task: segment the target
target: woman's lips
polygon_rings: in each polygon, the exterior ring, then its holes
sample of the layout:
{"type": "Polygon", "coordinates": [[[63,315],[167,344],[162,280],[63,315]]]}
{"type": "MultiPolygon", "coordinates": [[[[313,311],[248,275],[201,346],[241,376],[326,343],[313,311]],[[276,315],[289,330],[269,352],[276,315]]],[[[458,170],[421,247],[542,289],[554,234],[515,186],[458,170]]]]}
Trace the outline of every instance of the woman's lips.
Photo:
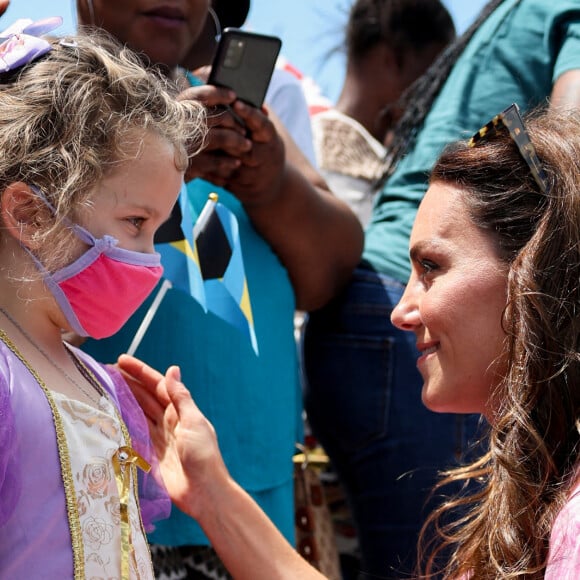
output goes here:
{"type": "Polygon", "coordinates": [[[425,344],[417,345],[420,355],[416,363],[419,364],[426,360],[429,356],[438,351],[439,347],[438,343],[433,343],[429,344],[425,344]]]}
{"type": "Polygon", "coordinates": [[[168,6],[161,6],[144,13],[144,16],[159,25],[171,27],[182,27],[186,22],[186,18],[183,12],[176,8],[168,6]]]}

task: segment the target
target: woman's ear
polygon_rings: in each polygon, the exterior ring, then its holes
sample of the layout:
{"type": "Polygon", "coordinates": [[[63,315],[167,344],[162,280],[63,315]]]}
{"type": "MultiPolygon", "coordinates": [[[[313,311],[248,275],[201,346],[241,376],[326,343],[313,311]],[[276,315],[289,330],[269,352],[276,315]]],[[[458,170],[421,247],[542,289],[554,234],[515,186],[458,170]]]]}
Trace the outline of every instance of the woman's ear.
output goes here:
{"type": "Polygon", "coordinates": [[[5,230],[18,241],[32,250],[38,245],[38,239],[35,235],[43,223],[47,223],[51,216],[49,208],[39,200],[38,195],[34,193],[28,185],[22,182],[14,182],[7,186],[0,198],[0,216],[5,230]]]}

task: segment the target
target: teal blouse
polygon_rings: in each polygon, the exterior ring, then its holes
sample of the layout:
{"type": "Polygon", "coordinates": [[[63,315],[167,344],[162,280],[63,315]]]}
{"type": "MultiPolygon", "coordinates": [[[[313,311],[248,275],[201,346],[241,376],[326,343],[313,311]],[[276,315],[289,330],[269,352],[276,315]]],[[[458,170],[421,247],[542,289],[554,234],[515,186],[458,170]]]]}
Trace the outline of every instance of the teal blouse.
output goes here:
{"type": "Polygon", "coordinates": [[[456,140],[468,138],[495,115],[515,101],[523,111],[546,101],[557,78],[566,71],[580,68],[580,0],[505,0],[476,32],[455,65],[426,118],[415,144],[402,161],[383,189],[376,196],[372,219],[366,232],[363,258],[378,271],[406,283],[409,275],[408,243],[417,208],[426,190],[430,170],[445,145],[456,140]]]}

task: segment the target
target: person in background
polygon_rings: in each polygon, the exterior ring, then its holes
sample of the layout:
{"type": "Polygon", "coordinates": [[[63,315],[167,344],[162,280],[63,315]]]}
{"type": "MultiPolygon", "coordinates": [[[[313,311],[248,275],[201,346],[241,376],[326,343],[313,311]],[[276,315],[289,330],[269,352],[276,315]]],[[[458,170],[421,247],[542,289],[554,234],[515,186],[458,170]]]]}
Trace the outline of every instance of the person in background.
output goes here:
{"type": "MultiPolygon", "coordinates": [[[[335,194],[349,204],[365,227],[370,218],[377,182],[383,170],[393,127],[400,116],[403,95],[411,89],[416,80],[455,37],[455,29],[452,19],[444,5],[438,0],[356,0],[351,6],[345,32],[346,70],[345,80],[338,100],[335,106],[317,110],[311,117],[319,170],[335,194]]],[[[344,500],[334,502],[333,511],[340,540],[343,574],[356,578],[357,572],[348,573],[345,569],[359,570],[359,549],[354,523],[344,500]]],[[[327,480],[344,498],[338,478],[327,473],[327,480]]]]}
{"type": "MultiPolygon", "coordinates": [[[[577,578],[580,567],[580,328],[577,313],[580,303],[580,174],[577,167],[580,154],[580,113],[549,110],[523,121],[514,103],[470,138],[445,150],[433,169],[429,189],[419,209],[410,240],[412,272],[403,297],[392,313],[393,322],[404,332],[413,333],[420,348],[417,362],[423,379],[421,398],[433,412],[480,413],[488,423],[490,450],[472,464],[449,473],[446,481],[481,480],[477,493],[468,496],[465,489],[434,512],[430,523],[440,524],[434,536],[425,536],[438,542],[412,578],[504,578],[517,576],[550,580],[577,578]]],[[[163,473],[177,503],[200,521],[235,578],[258,580],[276,578],[315,580],[322,576],[297,556],[225,470],[212,427],[195,406],[174,368],[164,376],[131,357],[122,356],[118,362],[146,413],[158,455],[165,458],[163,473]]]]}
{"type": "Polygon", "coordinates": [[[452,19],[444,5],[438,0],[357,0],[352,4],[346,29],[346,75],[336,106],[311,116],[317,161],[321,172],[336,195],[348,202],[365,226],[371,215],[376,182],[380,178],[392,136],[393,127],[401,114],[401,98],[448,44],[455,38],[455,29],[452,19]]]}
{"type": "MultiPolygon", "coordinates": [[[[135,355],[159,370],[176,363],[200,407],[216,427],[230,474],[252,495],[291,543],[294,537],[293,482],[292,457],[302,432],[302,405],[293,322],[295,309],[310,309],[323,305],[345,284],[361,255],[363,234],[359,222],[346,204],[333,196],[310,164],[298,165],[300,156],[290,158],[292,145],[284,140],[265,112],[238,101],[230,90],[201,84],[180,66],[207,23],[208,0],[180,0],[169,6],[153,5],[146,0],[77,0],[79,24],[104,29],[144,56],[144,60],[173,79],[183,89],[177,98],[198,100],[210,109],[209,130],[205,148],[192,161],[186,177],[188,181],[176,210],[185,207],[195,221],[211,193],[218,192],[220,202],[232,211],[237,218],[259,357],[244,334],[210,312],[206,313],[190,295],[174,287],[167,291],[135,355]],[[228,113],[213,114],[214,108],[230,104],[247,126],[242,129],[228,113]]],[[[170,519],[159,524],[149,538],[153,545],[153,558],[158,577],[227,575],[204,534],[190,516],[174,507],[170,519]]],[[[155,292],[112,339],[86,341],[82,348],[101,361],[113,361],[129,348],[157,292],[155,292]]],[[[174,283],[180,274],[180,264],[162,260],[166,279],[174,283]]],[[[163,233],[180,224],[182,219],[175,210],[163,233]]],[[[156,245],[162,253],[169,244],[156,245]]]]}
{"type": "MultiPolygon", "coordinates": [[[[308,105],[303,91],[302,84],[294,71],[281,56],[277,62],[265,98],[265,103],[286,129],[299,150],[315,168],[316,162],[308,105]]],[[[208,76],[198,70],[202,67],[206,67],[212,63],[221,33],[227,27],[241,28],[246,21],[250,8],[250,0],[212,0],[204,28],[193,47],[182,63],[185,68],[203,76],[208,76]]]]}
{"type": "Polygon", "coordinates": [[[493,115],[515,101],[525,110],[549,99],[551,104],[579,104],[580,46],[580,3],[576,0],[555,3],[547,0],[496,0],[487,4],[474,24],[434,62],[402,104],[403,115],[394,131],[390,149],[390,167],[386,168],[366,231],[363,259],[346,289],[327,306],[309,314],[304,340],[306,383],[305,404],[311,428],[333,461],[348,494],[358,530],[364,573],[396,577],[413,567],[417,536],[428,511],[438,503],[435,497],[426,503],[438,471],[453,466],[470,447],[469,441],[476,438],[478,415],[429,414],[417,398],[422,382],[416,367],[417,351],[414,337],[395,328],[387,318],[401,296],[410,272],[408,240],[418,206],[426,190],[427,177],[444,146],[479,129],[493,115]]]}

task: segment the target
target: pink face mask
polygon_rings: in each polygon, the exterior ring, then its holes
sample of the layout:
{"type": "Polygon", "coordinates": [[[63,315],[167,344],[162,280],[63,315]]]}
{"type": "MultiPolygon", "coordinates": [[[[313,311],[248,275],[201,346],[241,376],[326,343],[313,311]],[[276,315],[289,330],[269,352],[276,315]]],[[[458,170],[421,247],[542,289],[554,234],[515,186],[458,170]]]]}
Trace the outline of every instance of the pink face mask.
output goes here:
{"type": "Polygon", "coordinates": [[[163,271],[158,253],[149,254],[117,248],[117,239],[107,235],[98,239],[80,225],[72,225],[79,238],[91,246],[87,251],[71,264],[53,273],[45,273],[45,283],[53,295],[74,332],[81,336],[88,336],[98,339],[108,337],[116,333],[144,301],[161,278],[163,271]]]}
{"type": "MultiPolygon", "coordinates": [[[[159,253],[149,254],[127,250],[117,247],[118,241],[108,234],[98,240],[86,229],[76,224],[70,225],[81,240],[91,247],[72,263],[53,273],[48,272],[36,257],[26,248],[43,274],[45,283],[54,297],[74,332],[83,337],[87,336],[98,339],[111,336],[118,331],[138,308],[160,280],[163,272],[159,253]]],[[[54,208],[37,188],[31,187],[49,207],[54,208]]]]}

